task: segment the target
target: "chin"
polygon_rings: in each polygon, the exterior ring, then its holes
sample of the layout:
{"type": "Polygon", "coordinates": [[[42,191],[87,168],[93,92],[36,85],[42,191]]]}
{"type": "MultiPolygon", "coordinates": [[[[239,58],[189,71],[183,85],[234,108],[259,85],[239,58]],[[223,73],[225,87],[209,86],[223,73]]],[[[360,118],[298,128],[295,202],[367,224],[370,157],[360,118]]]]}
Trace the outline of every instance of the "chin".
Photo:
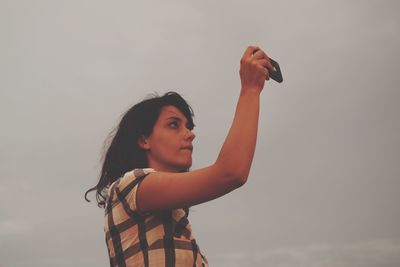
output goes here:
{"type": "Polygon", "coordinates": [[[190,169],[192,164],[188,165],[181,167],[179,172],[186,172],[190,171],[190,169]]]}

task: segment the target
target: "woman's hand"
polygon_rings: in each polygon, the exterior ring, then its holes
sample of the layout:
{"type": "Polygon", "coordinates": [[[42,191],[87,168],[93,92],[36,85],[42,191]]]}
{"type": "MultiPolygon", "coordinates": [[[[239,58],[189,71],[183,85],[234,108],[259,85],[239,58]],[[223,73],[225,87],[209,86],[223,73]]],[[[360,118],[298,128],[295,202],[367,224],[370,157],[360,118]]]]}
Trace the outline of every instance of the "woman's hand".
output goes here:
{"type": "Polygon", "coordinates": [[[242,92],[249,90],[256,90],[257,92],[261,92],[264,86],[265,80],[269,80],[269,75],[268,70],[273,68],[269,59],[266,53],[257,46],[249,46],[244,53],[240,61],[240,68],[241,88],[242,92]]]}

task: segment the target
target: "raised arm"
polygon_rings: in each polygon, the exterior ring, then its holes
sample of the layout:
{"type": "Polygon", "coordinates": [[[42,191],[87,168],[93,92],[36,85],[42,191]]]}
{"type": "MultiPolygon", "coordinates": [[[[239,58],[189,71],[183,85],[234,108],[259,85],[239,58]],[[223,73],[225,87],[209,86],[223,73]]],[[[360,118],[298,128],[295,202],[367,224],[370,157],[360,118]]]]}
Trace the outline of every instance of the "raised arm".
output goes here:
{"type": "Polygon", "coordinates": [[[210,166],[183,173],[157,172],[149,174],[142,182],[137,191],[136,202],[138,211],[161,210],[188,207],[217,198],[228,193],[244,184],[247,180],[255,151],[258,127],[260,94],[264,86],[264,81],[269,79],[268,72],[264,67],[271,69],[272,67],[266,54],[257,47],[248,47],[240,62],[241,89],[233,122],[225,141],[215,162],[210,166]]]}

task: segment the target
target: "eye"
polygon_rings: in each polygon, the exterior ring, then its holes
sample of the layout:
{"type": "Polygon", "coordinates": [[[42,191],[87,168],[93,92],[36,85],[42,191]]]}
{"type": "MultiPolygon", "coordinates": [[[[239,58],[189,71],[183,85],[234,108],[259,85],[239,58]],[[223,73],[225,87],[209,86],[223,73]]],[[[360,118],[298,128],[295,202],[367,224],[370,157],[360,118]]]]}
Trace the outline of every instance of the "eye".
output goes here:
{"type": "Polygon", "coordinates": [[[173,125],[172,128],[177,128],[178,127],[178,123],[175,121],[173,122],[172,122],[168,125],[173,125]]]}

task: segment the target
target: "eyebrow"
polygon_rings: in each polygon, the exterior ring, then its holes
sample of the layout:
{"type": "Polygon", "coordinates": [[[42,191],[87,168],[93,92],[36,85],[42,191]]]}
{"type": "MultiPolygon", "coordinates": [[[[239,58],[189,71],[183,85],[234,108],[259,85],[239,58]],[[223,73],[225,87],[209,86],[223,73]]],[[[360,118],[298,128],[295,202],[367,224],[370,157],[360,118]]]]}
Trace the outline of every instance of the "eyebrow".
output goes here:
{"type": "Polygon", "coordinates": [[[169,119],[174,119],[180,121],[182,121],[182,119],[178,117],[173,116],[171,117],[166,118],[169,119]]]}

